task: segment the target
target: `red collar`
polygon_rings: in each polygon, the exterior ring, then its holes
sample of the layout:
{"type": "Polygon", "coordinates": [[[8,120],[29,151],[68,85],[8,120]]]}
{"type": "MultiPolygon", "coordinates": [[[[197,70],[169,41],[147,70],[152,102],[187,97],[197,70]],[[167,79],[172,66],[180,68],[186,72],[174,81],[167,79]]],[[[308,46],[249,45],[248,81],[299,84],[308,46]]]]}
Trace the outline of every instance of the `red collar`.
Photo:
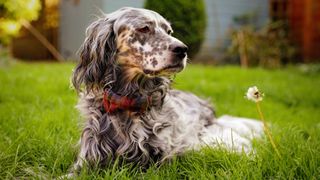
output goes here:
{"type": "Polygon", "coordinates": [[[107,113],[111,113],[109,114],[122,110],[128,110],[134,112],[142,112],[146,111],[151,101],[151,96],[139,96],[135,97],[121,96],[109,90],[110,91],[105,91],[103,97],[103,105],[107,113]]]}

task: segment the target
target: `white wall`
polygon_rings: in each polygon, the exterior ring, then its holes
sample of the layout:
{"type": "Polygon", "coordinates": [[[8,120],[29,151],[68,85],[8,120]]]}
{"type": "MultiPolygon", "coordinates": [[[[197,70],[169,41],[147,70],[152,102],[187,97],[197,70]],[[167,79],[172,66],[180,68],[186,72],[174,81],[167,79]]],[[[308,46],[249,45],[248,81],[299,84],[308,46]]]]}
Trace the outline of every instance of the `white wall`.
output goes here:
{"type": "Polygon", "coordinates": [[[98,14],[98,7],[101,7],[102,3],[102,0],[80,0],[78,4],[76,4],[71,0],[61,0],[60,5],[60,17],[59,40],[59,47],[60,51],[64,57],[72,59],[77,58],[76,53],[80,46],[84,40],[85,36],[85,30],[94,17],[95,14],[98,14]]]}
{"type": "Polygon", "coordinates": [[[103,0],[103,8],[106,13],[109,13],[114,11],[122,7],[131,7],[142,8],[144,3],[144,0],[103,0]]]}

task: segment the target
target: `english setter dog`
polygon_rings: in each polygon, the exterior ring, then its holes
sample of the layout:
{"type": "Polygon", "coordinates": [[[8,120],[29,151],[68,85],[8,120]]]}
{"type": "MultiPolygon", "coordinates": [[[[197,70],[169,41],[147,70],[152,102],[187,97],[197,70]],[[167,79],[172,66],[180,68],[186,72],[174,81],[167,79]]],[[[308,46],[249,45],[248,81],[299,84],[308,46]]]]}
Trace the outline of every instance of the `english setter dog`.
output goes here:
{"type": "Polygon", "coordinates": [[[72,82],[80,97],[77,107],[86,121],[80,140],[80,151],[73,170],[80,170],[84,164],[102,167],[116,158],[119,158],[125,162],[132,162],[144,167],[151,162],[161,162],[175,155],[179,155],[188,150],[193,150],[209,145],[213,147],[222,145],[228,149],[240,152],[252,152],[251,139],[262,134],[263,124],[254,120],[229,116],[215,117],[215,113],[209,102],[189,93],[177,90],[171,89],[172,76],[185,68],[187,59],[187,46],[171,35],[173,31],[169,23],[159,14],[150,10],[134,8],[122,8],[112,13],[107,14],[93,22],[86,30],[86,38],[79,51],[80,60],[74,71],[72,82]]]}

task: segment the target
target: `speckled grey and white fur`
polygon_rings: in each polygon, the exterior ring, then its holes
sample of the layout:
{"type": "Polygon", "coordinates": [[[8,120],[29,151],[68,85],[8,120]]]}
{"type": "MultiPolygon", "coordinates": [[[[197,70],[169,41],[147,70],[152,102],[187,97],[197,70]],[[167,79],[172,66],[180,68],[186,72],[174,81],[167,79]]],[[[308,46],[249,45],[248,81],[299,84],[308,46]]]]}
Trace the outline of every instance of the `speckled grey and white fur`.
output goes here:
{"type": "Polygon", "coordinates": [[[122,8],[112,13],[105,15],[94,22],[87,28],[85,40],[79,51],[80,61],[74,71],[72,81],[75,88],[79,93],[80,99],[77,106],[86,122],[80,139],[80,150],[77,161],[74,166],[74,170],[79,170],[86,163],[92,166],[97,165],[101,167],[115,158],[119,157],[126,162],[133,162],[143,166],[147,165],[152,161],[160,162],[171,157],[192,149],[197,149],[204,145],[211,145],[224,144],[228,148],[239,151],[243,150],[247,152],[251,150],[251,139],[255,133],[260,134],[262,130],[262,126],[260,122],[228,116],[216,119],[214,111],[209,102],[205,101],[190,93],[171,89],[172,75],[180,71],[185,67],[187,58],[186,53],[186,46],[179,40],[171,36],[172,30],[170,24],[161,16],[157,13],[149,10],[133,8],[122,8]],[[102,103],[104,90],[110,90],[122,96],[135,95],[146,95],[151,96],[153,100],[146,111],[142,113],[122,111],[112,114],[106,113],[102,103]]]}

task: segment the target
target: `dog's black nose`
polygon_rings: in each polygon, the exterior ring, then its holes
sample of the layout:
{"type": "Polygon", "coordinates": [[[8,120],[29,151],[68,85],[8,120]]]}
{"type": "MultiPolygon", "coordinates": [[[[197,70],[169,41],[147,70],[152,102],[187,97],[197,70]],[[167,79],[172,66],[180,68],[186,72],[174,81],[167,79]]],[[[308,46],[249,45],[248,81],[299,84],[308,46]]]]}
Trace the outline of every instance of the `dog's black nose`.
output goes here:
{"type": "Polygon", "coordinates": [[[179,44],[181,45],[172,46],[172,50],[171,48],[172,51],[178,58],[183,59],[187,54],[188,47],[186,45],[182,44],[179,44]]]}

